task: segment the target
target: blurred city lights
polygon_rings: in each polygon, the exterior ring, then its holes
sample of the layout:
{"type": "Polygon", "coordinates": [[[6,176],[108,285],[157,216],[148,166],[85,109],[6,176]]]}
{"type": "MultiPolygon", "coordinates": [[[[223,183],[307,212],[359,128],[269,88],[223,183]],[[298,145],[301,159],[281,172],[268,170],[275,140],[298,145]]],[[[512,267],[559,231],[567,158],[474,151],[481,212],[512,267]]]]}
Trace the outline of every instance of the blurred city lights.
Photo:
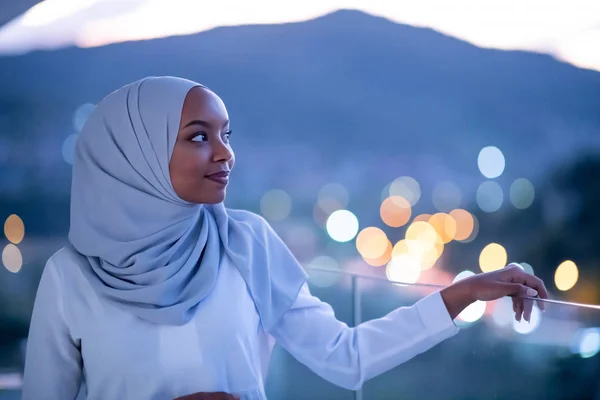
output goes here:
{"type": "Polygon", "coordinates": [[[535,190],[533,184],[528,180],[524,178],[521,178],[514,181],[511,185],[509,193],[510,201],[516,209],[525,209],[529,207],[533,203],[535,196],[535,190]]]}
{"type": "Polygon", "coordinates": [[[600,352],[600,328],[586,328],[578,332],[578,340],[574,352],[578,353],[582,358],[589,358],[594,356],[600,352]]]}
{"type": "Polygon", "coordinates": [[[528,322],[523,318],[519,321],[513,320],[513,327],[514,331],[520,334],[529,334],[536,330],[539,326],[541,322],[541,312],[535,305],[532,310],[530,321],[528,322]]]}
{"type": "Polygon", "coordinates": [[[403,176],[396,179],[390,184],[389,191],[389,196],[399,196],[404,198],[413,206],[418,202],[421,196],[421,189],[419,184],[413,177],[403,176]]]}
{"type": "Polygon", "coordinates": [[[520,265],[523,270],[529,274],[534,275],[535,275],[533,268],[530,264],[523,262],[522,262],[517,265],[520,265]]]}
{"type": "Polygon", "coordinates": [[[479,222],[475,215],[471,214],[471,215],[473,222],[473,227],[470,235],[465,239],[460,239],[456,238],[454,239],[462,243],[469,243],[473,241],[477,236],[479,232],[479,222]]]}
{"type": "Polygon", "coordinates": [[[497,182],[493,181],[485,181],[479,185],[476,194],[476,201],[479,207],[482,211],[490,213],[499,210],[502,206],[504,194],[502,188],[497,182]]]}
{"type": "Polygon", "coordinates": [[[474,219],[472,215],[467,211],[462,209],[454,209],[448,214],[453,218],[455,222],[456,227],[456,231],[454,235],[454,240],[459,241],[467,240],[473,232],[474,226],[474,219]]]}
{"type": "Polygon", "coordinates": [[[442,213],[437,213],[432,216],[429,220],[429,224],[433,227],[443,243],[446,244],[453,240],[456,234],[457,228],[456,222],[452,216],[448,214],[442,213]]]}
{"type": "Polygon", "coordinates": [[[578,268],[574,262],[570,260],[566,260],[559,265],[556,270],[554,278],[555,284],[557,288],[562,291],[566,291],[571,289],[576,284],[578,280],[579,274],[578,268]]]}
{"type": "Polygon", "coordinates": [[[96,106],[90,103],[85,103],[77,108],[73,115],[73,126],[76,132],[80,132],[94,110],[96,106]]]}
{"type": "Polygon", "coordinates": [[[19,272],[23,264],[23,260],[22,255],[18,247],[13,244],[7,244],[3,250],[2,255],[2,261],[4,265],[7,270],[13,273],[19,272]]]}
{"type": "Polygon", "coordinates": [[[492,314],[492,318],[495,323],[499,326],[506,326],[511,325],[514,318],[514,313],[512,303],[512,299],[508,297],[504,297],[497,300],[492,314]]]}
{"type": "Polygon", "coordinates": [[[77,134],[71,134],[63,141],[62,150],[62,156],[65,162],[72,165],[74,160],[75,148],[78,136],[77,134]]]}
{"type": "Polygon", "coordinates": [[[481,271],[485,272],[489,272],[500,269],[504,268],[507,264],[508,257],[505,248],[499,244],[495,243],[489,243],[481,252],[479,258],[479,263],[481,271]]]}
{"type": "Polygon", "coordinates": [[[349,195],[347,189],[342,185],[338,183],[331,183],[323,186],[318,193],[318,197],[317,204],[326,214],[330,214],[337,210],[347,207],[349,200],[349,195]]]}
{"type": "MultiPolygon", "coordinates": [[[[486,306],[486,302],[478,300],[466,307],[457,317],[457,319],[466,323],[471,323],[475,322],[481,318],[485,314],[486,306]]],[[[454,278],[453,283],[455,283],[461,280],[469,277],[475,275],[472,271],[466,270],[461,272],[454,278]]]]}
{"type": "Polygon", "coordinates": [[[392,257],[393,247],[390,241],[388,239],[386,249],[382,255],[377,258],[373,259],[367,258],[363,258],[364,261],[368,264],[372,266],[377,267],[385,265],[390,261],[392,257]]]}
{"type": "Polygon", "coordinates": [[[418,259],[408,254],[392,257],[386,268],[386,276],[391,281],[411,284],[417,282],[421,273],[421,269],[418,259]]]}
{"type": "Polygon", "coordinates": [[[347,210],[337,210],[332,213],[327,220],[326,225],[326,229],[329,236],[334,240],[338,242],[347,242],[353,239],[357,235],[359,228],[359,223],[357,217],[351,212],[347,210]]]}
{"type": "Polygon", "coordinates": [[[25,233],[25,228],[24,223],[20,217],[12,213],[6,220],[4,224],[4,233],[6,237],[11,243],[15,244],[19,244],[23,240],[25,233]]]}
{"type": "Polygon", "coordinates": [[[460,207],[462,199],[462,193],[458,185],[450,181],[444,181],[437,183],[433,190],[432,199],[433,204],[436,209],[441,212],[448,212],[453,209],[460,207]]]}
{"type": "Polygon", "coordinates": [[[389,241],[386,234],[381,229],[374,227],[367,227],[360,231],[356,238],[356,247],[358,251],[364,259],[377,259],[383,256],[388,248],[389,241]]]}
{"type": "Polygon", "coordinates": [[[267,219],[273,221],[279,221],[288,217],[292,208],[292,199],[288,193],[280,189],[273,189],[264,194],[260,202],[260,206],[261,214],[267,219]]]}
{"type": "Polygon", "coordinates": [[[384,223],[391,227],[400,227],[406,224],[410,220],[411,214],[411,207],[409,202],[404,198],[400,196],[390,196],[383,201],[380,208],[380,216],[384,223]]]}
{"type": "Polygon", "coordinates": [[[480,152],[478,158],[478,166],[480,171],[486,178],[491,179],[499,177],[504,172],[505,166],[505,159],[503,154],[501,150],[494,146],[489,146],[483,148],[480,152]]]}

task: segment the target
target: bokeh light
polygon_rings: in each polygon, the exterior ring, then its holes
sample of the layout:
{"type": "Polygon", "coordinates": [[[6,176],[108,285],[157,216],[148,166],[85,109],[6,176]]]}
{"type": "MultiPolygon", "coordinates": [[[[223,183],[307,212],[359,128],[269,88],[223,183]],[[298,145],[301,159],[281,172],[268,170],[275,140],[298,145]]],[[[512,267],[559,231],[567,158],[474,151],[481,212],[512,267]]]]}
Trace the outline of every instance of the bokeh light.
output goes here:
{"type": "Polygon", "coordinates": [[[479,263],[481,271],[485,272],[489,272],[500,269],[504,268],[507,264],[508,257],[505,249],[502,245],[495,243],[489,243],[481,252],[479,258],[479,263]]]}
{"type": "Polygon", "coordinates": [[[438,239],[433,246],[426,241],[410,240],[403,239],[397,242],[394,246],[391,254],[392,258],[399,256],[408,256],[417,261],[422,271],[433,267],[442,254],[444,249],[444,244],[438,239]]]}
{"type": "Polygon", "coordinates": [[[441,240],[444,244],[448,243],[453,240],[456,234],[457,228],[456,222],[452,216],[448,214],[442,213],[437,213],[430,218],[428,222],[436,231],[441,240]]]}
{"type": "Polygon", "coordinates": [[[432,200],[434,207],[439,211],[444,212],[448,212],[453,209],[460,207],[462,200],[462,193],[458,185],[450,181],[441,181],[433,188],[432,200]]]}
{"type": "Polygon", "coordinates": [[[505,158],[501,150],[494,146],[489,146],[483,148],[480,152],[478,158],[478,166],[480,171],[486,178],[491,179],[499,177],[504,172],[505,166],[505,158]]]}
{"type": "Polygon", "coordinates": [[[421,221],[428,222],[432,215],[430,214],[428,214],[424,213],[426,214],[421,214],[416,216],[413,220],[413,224],[415,222],[421,221]]]}
{"type": "Polygon", "coordinates": [[[579,274],[578,268],[574,262],[570,260],[566,260],[559,265],[556,269],[554,279],[557,289],[564,291],[570,290],[573,286],[574,287],[578,280],[579,274]]]}
{"type": "Polygon", "coordinates": [[[375,267],[379,267],[385,265],[390,262],[390,261],[392,257],[393,247],[390,241],[388,239],[388,243],[385,252],[379,257],[374,259],[364,258],[363,259],[366,263],[370,265],[375,267]]]}
{"type": "Polygon", "coordinates": [[[530,322],[528,322],[523,318],[519,321],[513,320],[513,327],[514,331],[520,334],[529,334],[536,330],[539,326],[541,322],[542,317],[541,316],[541,312],[538,308],[533,306],[531,315],[530,322]]]}
{"type": "Polygon", "coordinates": [[[358,251],[364,259],[376,259],[384,255],[388,248],[389,240],[386,234],[381,229],[374,227],[365,227],[358,235],[356,239],[356,246],[358,251]]]}
{"type": "Polygon", "coordinates": [[[318,193],[318,197],[317,204],[326,214],[330,214],[337,210],[347,207],[349,200],[349,195],[347,189],[342,185],[338,183],[330,183],[323,186],[318,193]]]}
{"type": "Polygon", "coordinates": [[[479,207],[482,211],[490,213],[499,210],[502,206],[504,194],[502,188],[497,182],[493,181],[487,181],[480,184],[477,190],[476,195],[476,201],[479,207]]]}
{"type": "Polygon", "coordinates": [[[406,224],[410,220],[411,214],[411,207],[409,201],[400,196],[390,196],[384,200],[380,208],[380,214],[381,218],[385,224],[391,227],[400,227],[406,224]]]}
{"type": "Polygon", "coordinates": [[[78,136],[77,134],[72,134],[67,137],[63,142],[62,149],[62,156],[65,162],[72,165],[74,161],[75,148],[78,136]]]}
{"type": "Polygon", "coordinates": [[[499,326],[506,326],[511,325],[514,318],[514,313],[512,303],[512,299],[509,297],[504,297],[497,300],[492,314],[492,318],[495,323],[499,326]]]}
{"type": "Polygon", "coordinates": [[[583,358],[589,358],[594,356],[600,352],[600,328],[587,328],[578,332],[578,341],[576,347],[576,352],[583,358]]]}
{"type": "Polygon", "coordinates": [[[340,268],[336,260],[327,256],[319,256],[312,260],[308,265],[309,268],[308,272],[309,278],[309,283],[319,287],[329,287],[334,285],[340,278],[340,268]],[[316,268],[320,270],[310,269],[311,268],[316,268]],[[320,271],[325,270],[327,271],[320,271]]]}
{"type": "Polygon", "coordinates": [[[467,306],[457,317],[459,319],[463,321],[468,323],[472,323],[478,321],[485,313],[486,308],[487,304],[483,301],[478,300],[473,303],[467,306]]]}
{"type": "Polygon", "coordinates": [[[7,270],[13,273],[19,272],[23,264],[23,260],[22,255],[18,247],[13,244],[7,244],[3,250],[2,255],[2,261],[4,265],[7,270]]]}
{"type": "Polygon", "coordinates": [[[479,232],[479,222],[475,215],[471,214],[471,216],[473,220],[473,228],[471,234],[465,239],[458,239],[456,238],[454,239],[462,243],[469,243],[473,241],[477,236],[479,232]]]}
{"type": "Polygon", "coordinates": [[[467,240],[473,232],[474,226],[474,219],[472,215],[467,211],[463,209],[454,209],[448,214],[455,220],[456,231],[454,236],[454,240],[459,241],[467,240]]]}
{"type": "MultiPolygon", "coordinates": [[[[486,302],[478,300],[466,307],[457,317],[457,319],[466,323],[471,323],[475,322],[481,318],[485,314],[486,306],[486,302]]],[[[455,283],[459,281],[469,277],[475,275],[472,271],[466,270],[461,272],[454,278],[453,283],[455,283]]]]}
{"type": "Polygon", "coordinates": [[[391,281],[411,284],[417,282],[421,273],[421,268],[419,264],[419,260],[409,255],[401,255],[393,257],[386,267],[386,276],[391,281]]]}
{"type": "Polygon", "coordinates": [[[525,262],[520,262],[522,263],[518,263],[525,272],[531,275],[535,275],[533,268],[530,264],[525,262]]]}
{"type": "Polygon", "coordinates": [[[332,213],[327,220],[326,225],[326,229],[329,236],[334,240],[338,242],[347,242],[353,239],[358,234],[359,224],[357,217],[351,212],[347,210],[337,210],[332,213]]]}
{"type": "Polygon", "coordinates": [[[7,239],[14,244],[19,244],[23,240],[25,233],[25,228],[24,223],[20,217],[12,213],[6,220],[4,224],[4,233],[7,239]]]}
{"type": "Polygon", "coordinates": [[[79,106],[75,111],[73,115],[73,126],[76,132],[80,132],[90,116],[94,110],[96,106],[90,103],[86,103],[79,106]]]}
{"type": "Polygon", "coordinates": [[[510,201],[516,209],[525,209],[529,207],[533,203],[535,196],[535,190],[533,184],[528,180],[524,178],[519,178],[512,183],[510,188],[509,195],[510,201]]]}
{"type": "Polygon", "coordinates": [[[418,202],[421,196],[421,189],[419,184],[413,177],[403,176],[396,179],[390,184],[389,193],[390,196],[399,196],[404,198],[413,206],[418,202]]]}
{"type": "Polygon", "coordinates": [[[261,214],[267,219],[273,221],[279,221],[288,217],[292,208],[292,200],[289,194],[283,190],[279,189],[273,189],[264,194],[260,202],[260,206],[261,214]]]}

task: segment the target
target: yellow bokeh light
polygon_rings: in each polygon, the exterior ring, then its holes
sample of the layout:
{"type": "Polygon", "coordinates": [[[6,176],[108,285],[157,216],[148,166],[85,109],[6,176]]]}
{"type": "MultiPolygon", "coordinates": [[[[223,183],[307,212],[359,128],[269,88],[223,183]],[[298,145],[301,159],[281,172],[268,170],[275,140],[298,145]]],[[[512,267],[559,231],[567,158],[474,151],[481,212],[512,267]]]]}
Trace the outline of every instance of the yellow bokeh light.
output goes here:
{"type": "Polygon", "coordinates": [[[418,221],[412,223],[408,228],[405,235],[405,239],[415,241],[421,242],[425,244],[429,244],[429,247],[434,247],[438,235],[434,227],[430,223],[423,221],[418,221]]]}
{"type": "Polygon", "coordinates": [[[467,211],[463,209],[455,209],[450,212],[450,214],[454,219],[456,223],[456,232],[454,236],[454,240],[460,241],[468,239],[471,235],[473,231],[474,227],[474,219],[472,215],[467,211]]]}
{"type": "Polygon", "coordinates": [[[390,196],[384,200],[380,208],[380,216],[384,223],[391,227],[400,227],[406,224],[409,220],[411,216],[411,206],[407,199],[400,196],[390,196]]]}
{"type": "Polygon", "coordinates": [[[499,244],[495,243],[490,243],[482,250],[479,259],[479,263],[480,267],[483,272],[488,272],[501,269],[505,267],[507,263],[507,253],[504,247],[499,244]]]}
{"type": "Polygon", "coordinates": [[[374,227],[366,227],[358,235],[356,239],[356,246],[358,251],[364,259],[374,260],[383,256],[388,248],[389,241],[385,233],[381,229],[374,227]]]}
{"type": "Polygon", "coordinates": [[[24,224],[21,218],[14,214],[12,214],[6,219],[4,226],[4,233],[9,241],[15,244],[19,244],[23,240],[25,232],[24,224]]]}
{"type": "Polygon", "coordinates": [[[417,260],[422,270],[426,270],[433,267],[442,254],[444,249],[444,245],[439,237],[438,237],[433,246],[428,241],[410,240],[402,239],[394,246],[391,254],[392,258],[400,256],[410,256],[412,259],[417,260]]]}
{"type": "Polygon", "coordinates": [[[559,265],[556,270],[554,279],[557,289],[562,291],[566,291],[572,288],[576,284],[578,280],[579,274],[578,268],[574,262],[570,260],[566,260],[559,265]]]}
{"type": "Polygon", "coordinates": [[[375,267],[379,267],[385,265],[391,261],[392,255],[393,247],[390,241],[388,239],[388,245],[385,251],[380,257],[373,259],[367,258],[363,258],[366,263],[370,265],[375,267]]]}
{"type": "Polygon", "coordinates": [[[16,245],[12,244],[8,244],[4,249],[2,253],[2,261],[7,270],[11,272],[16,273],[21,269],[23,263],[23,259],[20,251],[16,245]]]}
{"type": "Polygon", "coordinates": [[[431,217],[431,215],[429,214],[420,214],[414,218],[413,223],[416,222],[421,221],[428,222],[431,217]]]}
{"type": "Polygon", "coordinates": [[[429,224],[433,226],[440,238],[443,243],[448,243],[453,240],[456,234],[457,228],[456,222],[453,217],[448,214],[442,213],[435,213],[429,220],[429,224]]]}

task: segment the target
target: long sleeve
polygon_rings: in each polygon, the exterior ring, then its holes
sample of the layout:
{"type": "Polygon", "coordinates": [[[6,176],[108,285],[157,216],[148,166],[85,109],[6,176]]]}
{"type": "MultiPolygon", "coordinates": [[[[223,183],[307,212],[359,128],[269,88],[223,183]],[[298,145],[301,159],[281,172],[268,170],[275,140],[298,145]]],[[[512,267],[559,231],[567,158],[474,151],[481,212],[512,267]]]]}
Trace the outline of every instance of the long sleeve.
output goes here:
{"type": "Polygon", "coordinates": [[[310,294],[309,288],[305,284],[294,304],[282,317],[270,332],[279,343],[293,356],[323,378],[339,386],[354,390],[359,389],[365,381],[389,370],[456,334],[459,330],[450,317],[440,294],[435,293],[422,299],[410,307],[399,308],[380,318],[369,321],[352,328],[336,319],[331,307],[310,294]]]}
{"type": "Polygon", "coordinates": [[[49,261],[44,270],[36,295],[28,339],[22,396],[22,400],[67,400],[76,398],[81,385],[82,369],[82,361],[79,342],[72,339],[67,322],[63,298],[63,289],[59,272],[53,262],[49,261]]]}

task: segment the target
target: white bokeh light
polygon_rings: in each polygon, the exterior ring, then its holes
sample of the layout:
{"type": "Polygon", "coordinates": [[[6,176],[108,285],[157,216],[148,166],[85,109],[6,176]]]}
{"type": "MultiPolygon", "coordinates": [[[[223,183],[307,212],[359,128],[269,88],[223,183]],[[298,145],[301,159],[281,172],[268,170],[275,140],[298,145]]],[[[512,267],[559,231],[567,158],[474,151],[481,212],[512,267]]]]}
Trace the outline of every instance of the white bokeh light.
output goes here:
{"type": "Polygon", "coordinates": [[[497,182],[493,181],[486,181],[481,184],[478,188],[476,194],[476,201],[481,210],[489,213],[497,211],[501,208],[503,201],[503,191],[501,187],[497,182]]]}
{"type": "Polygon", "coordinates": [[[74,160],[75,148],[78,136],[77,134],[72,134],[67,137],[64,141],[62,147],[62,157],[67,163],[72,165],[74,160]]]}
{"type": "Polygon", "coordinates": [[[486,302],[478,300],[466,307],[457,317],[459,319],[463,321],[468,323],[472,323],[477,321],[485,314],[486,306],[486,302]]]}
{"type": "Polygon", "coordinates": [[[579,334],[579,338],[576,349],[578,354],[583,358],[589,358],[594,356],[600,352],[600,328],[588,328],[582,330],[579,334]]]}
{"type": "Polygon", "coordinates": [[[387,264],[386,271],[386,275],[389,280],[395,282],[407,283],[411,284],[417,282],[420,276],[421,272],[420,260],[417,258],[407,254],[405,255],[396,256],[387,264]]]}
{"type": "Polygon", "coordinates": [[[504,172],[505,166],[505,159],[503,154],[501,150],[494,146],[489,146],[482,149],[479,154],[478,159],[478,166],[480,171],[486,178],[491,179],[499,177],[504,172]]]}
{"type": "Polygon", "coordinates": [[[94,110],[96,106],[90,103],[85,103],[77,108],[73,115],[73,126],[76,132],[80,132],[90,116],[94,110]]]}
{"type": "Polygon", "coordinates": [[[492,318],[495,323],[500,326],[507,326],[511,324],[514,316],[514,313],[512,307],[512,299],[508,297],[504,297],[496,301],[495,307],[492,314],[492,318]]]}
{"type": "Polygon", "coordinates": [[[533,184],[528,180],[524,178],[519,178],[512,183],[510,189],[509,194],[509,198],[514,207],[518,209],[525,209],[529,207],[533,203],[535,196],[535,190],[533,184]]]}
{"type": "Polygon", "coordinates": [[[359,228],[359,223],[357,217],[351,212],[347,210],[337,210],[328,217],[326,224],[326,229],[329,236],[334,240],[338,242],[347,242],[353,239],[357,235],[359,228]]]}
{"type": "Polygon", "coordinates": [[[288,193],[280,189],[273,189],[264,194],[260,202],[260,206],[261,214],[267,219],[273,221],[279,221],[288,217],[292,208],[292,199],[288,193]]]}
{"type": "Polygon", "coordinates": [[[515,332],[522,334],[529,334],[536,330],[539,326],[541,322],[541,313],[539,309],[534,305],[531,315],[530,322],[528,322],[523,318],[519,321],[513,320],[513,328],[515,332]]]}
{"type": "Polygon", "coordinates": [[[421,196],[421,188],[418,182],[414,178],[407,176],[403,176],[396,179],[390,184],[389,191],[389,196],[399,196],[405,199],[413,206],[418,202],[421,196]]]}

